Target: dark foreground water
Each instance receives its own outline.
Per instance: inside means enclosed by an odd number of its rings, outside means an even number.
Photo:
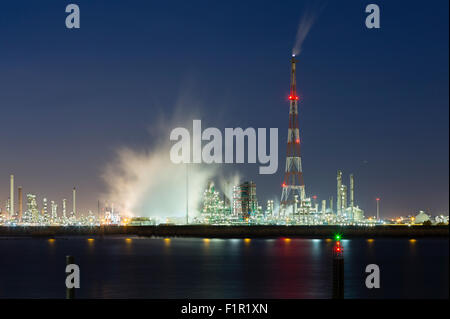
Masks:
[[[78,237],[49,239],[0,238],[0,298],[65,298],[65,255],[73,255],[81,270],[81,288],[77,290],[77,298],[330,298],[332,281],[332,250],[333,242],[321,239],[248,239],[132,238],[120,237],[100,239]],[[373,240],[353,239],[343,241],[345,252],[345,298],[449,298],[449,239],[377,239]],[[365,266],[372,263],[377,264],[381,271],[381,288],[369,290],[365,285]]]

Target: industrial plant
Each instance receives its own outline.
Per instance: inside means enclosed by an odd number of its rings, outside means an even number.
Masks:
[[[354,177],[351,173],[349,180],[350,186],[349,195],[346,185],[342,184],[342,171],[337,171],[337,192],[335,210],[333,198],[318,200],[317,196],[303,198],[296,194],[291,203],[274,207],[274,200],[267,200],[265,207],[259,204],[256,194],[256,184],[250,181],[234,186],[231,200],[217,190],[211,181],[203,194],[203,204],[200,215],[194,219],[194,223],[220,225],[237,225],[241,224],[258,225],[358,225],[372,225],[380,222],[380,220],[372,219],[365,219],[363,210],[355,204],[354,187]],[[282,190],[284,195],[286,187],[283,185]]]
[[[4,211],[0,210],[0,225],[14,226],[18,225],[31,226],[53,225],[58,226],[132,225],[183,224],[237,225],[342,225],[367,226],[384,223],[379,214],[379,198],[376,199],[377,213],[375,218],[366,218],[363,210],[356,204],[355,193],[355,178],[353,174],[348,175],[348,185],[344,183],[342,170],[338,170],[336,180],[336,196],[320,199],[316,196],[307,196],[302,169],[299,118],[299,98],[296,85],[296,60],[294,54],[291,59],[291,67],[289,105],[289,123],[288,127],[286,160],[284,176],[281,186],[281,194],[280,205],[274,206],[279,200],[269,199],[264,206],[258,201],[255,182],[247,181],[233,186],[232,196],[221,194],[216,188],[214,182],[210,181],[203,193],[198,215],[189,212],[186,204],[186,217],[173,217],[160,220],[143,216],[124,216],[111,204],[98,202],[96,215],[90,210],[84,214],[77,211],[76,203],[77,188],[72,188],[72,208],[68,210],[68,202],[66,197],[59,201],[49,200],[44,195],[39,206],[36,194],[29,193],[25,194],[26,208],[23,202],[24,197],[22,187],[17,188],[17,197],[15,197],[14,175],[10,174],[10,192]],[[391,221],[391,223],[415,223],[416,217],[412,216]],[[430,221],[430,216],[421,211],[417,217],[418,222]],[[448,223],[448,217],[440,215],[435,223]]]
[[[336,182],[337,190],[335,204],[333,197],[319,200],[317,196],[307,197],[303,177],[301,155],[301,145],[299,121],[299,99],[296,86],[296,60],[294,54],[291,59],[291,79],[289,99],[289,122],[287,140],[287,147],[285,171],[281,193],[281,203],[279,207],[274,207],[274,200],[268,200],[264,209],[257,201],[255,182],[250,181],[234,186],[232,199],[218,193],[212,181],[203,194],[203,205],[200,216],[195,219],[196,223],[220,225],[246,224],[255,225],[352,225],[361,226],[374,225],[382,222],[379,216],[379,201],[377,197],[377,217],[373,219],[364,217],[364,211],[355,203],[355,182],[353,173],[349,175],[349,186],[344,184],[342,171],[338,169]]]
[[[87,215],[81,214],[77,215],[76,202],[76,188],[72,188],[72,208],[70,212],[67,209],[67,199],[63,198],[60,202],[61,206],[54,200],[49,201],[47,197],[42,197],[42,205],[38,205],[38,199],[36,194],[26,193],[26,205],[24,208],[24,202],[23,189],[21,186],[17,188],[17,202],[18,206],[15,210],[15,198],[14,175],[10,174],[10,195],[6,202],[6,211],[0,210],[0,224],[13,226],[16,225],[39,226],[44,225],[94,225],[99,224],[96,217],[90,210]],[[62,209],[58,210],[59,206]]]

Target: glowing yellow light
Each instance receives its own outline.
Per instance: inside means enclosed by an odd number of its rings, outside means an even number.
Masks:
[[[124,240],[128,243],[131,243],[132,241],[132,239],[131,238],[127,238]]]
[[[251,239],[249,238],[245,238],[244,241],[246,243],[250,243],[251,241]]]
[[[86,240],[90,243],[94,242],[94,239],[93,238],[89,238]]]
[[[48,240],[49,243],[54,243],[55,241],[55,239],[53,238],[51,238],[49,239]]]
[[[289,238],[284,238],[284,241],[288,243],[292,240]]]
[[[169,238],[164,238],[165,243],[166,242],[170,242],[171,239]]]
[[[416,239],[410,239],[410,241],[409,239],[410,243],[415,243],[416,241]]]
[[[328,239],[327,237],[326,242],[331,242],[333,240],[329,238]]]
[[[202,240],[206,243],[209,243],[210,241],[210,239],[209,238],[205,238]]]
[[[374,242],[374,239],[367,239],[367,242],[371,243]]]

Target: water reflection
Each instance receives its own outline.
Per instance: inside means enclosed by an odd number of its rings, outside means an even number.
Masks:
[[[55,248],[56,244],[55,246],[56,240],[54,238],[50,238],[46,241],[48,242],[49,251],[53,253],[54,253],[55,249],[57,248]]]
[[[94,238],[87,238],[88,250],[89,253],[91,254],[95,252],[94,246],[94,242],[95,242]]]
[[[212,241],[208,238],[204,238],[203,241],[203,251],[206,255],[208,253],[210,246],[210,242]]]
[[[319,239],[314,239],[310,242],[312,242],[312,248],[313,256],[316,257],[320,256],[322,249],[322,241]]]
[[[416,254],[416,250],[417,240],[413,238],[411,239],[409,239],[409,248],[411,249],[409,249],[412,256],[415,256]]]
[[[60,239],[0,241],[3,261],[0,265],[0,273],[10,274],[3,284],[5,289],[0,289],[0,297],[19,298],[61,298],[59,266],[64,263],[66,254],[76,256],[76,260],[82,261],[87,283],[80,291],[79,298],[302,298],[330,298],[331,290],[333,240],[287,238],[269,239],[247,238],[235,239],[185,238],[152,238],[106,237],[101,242],[96,238],[78,237]],[[448,298],[448,239],[375,239],[344,239],[345,255],[345,298]],[[365,267],[372,263],[378,264],[383,272],[383,287],[376,291],[368,291],[364,284]],[[35,273],[28,273],[26,267],[32,261],[36,269]],[[36,272],[45,275],[36,277]]]

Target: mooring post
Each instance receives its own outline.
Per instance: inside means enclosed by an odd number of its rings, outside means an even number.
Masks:
[[[66,299],[74,299],[75,297],[75,288],[68,288],[66,285]],[[74,264],[74,257],[69,255],[67,256],[66,257],[66,266],[71,265],[69,264]]]
[[[344,262],[343,249],[340,240],[337,240],[333,249],[333,286],[332,299],[344,299]]]

